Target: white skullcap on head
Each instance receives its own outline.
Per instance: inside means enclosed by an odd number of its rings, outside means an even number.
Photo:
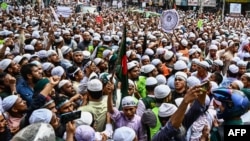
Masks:
[[[187,86],[190,88],[194,86],[200,85],[201,83],[201,82],[198,78],[194,76],[191,76],[187,78]]]
[[[82,50],[83,59],[89,59],[91,55],[91,53],[89,51],[85,50],[83,52]]]
[[[188,45],[188,41],[186,39],[182,39],[181,41],[181,45],[185,47]]]
[[[181,79],[185,81],[187,81],[187,74],[185,72],[177,71],[179,72],[175,73],[175,78],[177,78]]]
[[[144,60],[150,60],[150,57],[147,55],[143,55],[141,58],[142,62]]]
[[[214,60],[213,63],[214,64],[218,66],[223,66],[223,61],[218,59],[216,60]]]
[[[151,65],[152,63],[155,67],[156,66],[161,63],[163,62],[159,59],[157,57],[155,60],[154,58],[151,62]]]
[[[152,77],[147,77],[146,80],[146,86],[157,85],[157,83],[158,83],[156,78]]]
[[[163,56],[165,60],[168,60],[172,58],[174,54],[172,51],[165,51],[164,56]]]
[[[152,49],[148,48],[146,49],[144,54],[151,56],[154,55],[154,51]]]
[[[244,75],[250,78],[250,73],[244,73]]]
[[[89,125],[90,126],[91,125],[93,121],[93,117],[91,113],[86,111],[81,111],[81,117],[80,118],[75,120],[77,126],[84,125]]]
[[[151,64],[147,64],[147,65],[142,66],[142,72],[147,73],[145,74],[152,72],[155,68],[155,66]]]
[[[93,79],[89,81],[88,81],[87,85],[87,89],[90,91],[97,92],[98,91],[102,91],[103,87],[103,86],[102,82],[98,79]]]
[[[109,55],[110,55],[112,51],[108,49],[105,49],[103,52],[103,58],[105,58]]]
[[[199,48],[198,45],[196,45],[196,44],[192,46],[192,49],[196,49]]]
[[[128,62],[127,65],[127,69],[130,70],[138,65],[135,64],[137,63],[132,62]]]
[[[114,132],[113,136],[113,140],[116,141],[133,141],[135,139],[136,135],[135,131],[131,128],[129,127],[124,126],[117,128]]]
[[[184,62],[186,61],[181,60],[179,60],[175,62],[174,67],[175,70],[181,70],[189,68],[188,67],[186,63]]]
[[[49,110],[44,108],[40,108],[42,109],[38,109],[34,111],[33,111],[29,119],[29,122],[30,124],[42,122],[45,123],[50,123],[50,122],[52,118],[52,111]]]
[[[174,104],[168,103],[162,103],[160,107],[159,106],[159,110],[158,115],[161,117],[170,117],[171,116],[176,112],[177,108]]]
[[[167,81],[166,77],[162,74],[158,74],[156,77],[156,79],[158,83],[158,85],[162,84],[166,84],[167,82]]]
[[[131,56],[132,52],[132,50],[128,50],[126,53],[126,56],[129,57]]]
[[[91,126],[87,125],[81,125],[77,127],[75,131],[75,135],[74,135],[77,141],[94,141],[95,137],[95,131]]]
[[[230,60],[236,63],[240,61],[241,59],[238,57],[236,56],[232,58],[234,59]]]
[[[99,65],[99,63],[104,59],[100,58],[96,58],[92,61],[94,61],[95,65]]]
[[[154,90],[154,94],[157,99],[161,99],[167,97],[171,92],[170,88],[168,87],[170,86],[164,85],[163,84],[161,85],[156,86]]]
[[[5,97],[2,102],[2,107],[5,112],[6,112],[12,108],[16,102],[18,98],[18,96],[16,95],[11,95],[6,97]]]
[[[71,82],[69,80],[63,79],[65,80],[61,80],[58,85],[58,87],[59,89],[65,85],[65,84]]]
[[[11,59],[2,59],[4,60],[0,61],[0,69],[3,71],[8,68],[9,64],[10,65],[12,61]]]
[[[128,79],[128,84],[134,86],[135,86],[134,82],[130,79]]]
[[[237,62],[237,66],[240,67],[246,67],[248,63],[248,62],[241,60]]]
[[[237,84],[237,85],[239,88],[240,91],[244,86],[243,82],[239,80],[234,80],[233,83]]]
[[[58,75],[56,76],[62,77],[65,71],[61,66],[58,66],[54,67],[51,71],[51,75],[53,76]]]
[[[137,106],[137,104],[134,98],[135,97],[129,96],[124,96],[126,97],[122,98],[122,107],[128,107],[133,106]]]
[[[217,45],[213,44],[209,46],[209,50],[218,50],[218,49]]]
[[[239,67],[233,64],[232,63],[229,67],[229,70],[230,72],[236,74],[234,73],[238,73],[239,69]]]
[[[197,63],[199,64],[198,65],[204,68],[208,69],[210,66],[208,62],[206,61],[201,61]]]
[[[224,46],[228,47],[228,43],[226,41],[222,41],[221,44],[223,46]]]
[[[191,55],[195,53],[196,51],[197,53],[197,50],[193,48],[192,48],[190,49],[189,50],[189,55]]]
[[[70,52],[71,51],[73,50],[68,46],[63,46],[61,49],[62,54],[64,55]]]
[[[156,51],[156,55],[160,55],[164,54],[166,50],[163,48],[157,48]]]

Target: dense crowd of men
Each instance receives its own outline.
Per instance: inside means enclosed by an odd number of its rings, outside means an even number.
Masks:
[[[245,18],[226,17],[223,19],[215,13],[194,14],[194,11],[185,11],[177,10],[179,14],[179,25],[169,33],[165,33],[159,28],[160,16],[148,15],[127,9],[120,9],[102,8],[101,12],[89,13],[72,13],[68,18],[61,14],[57,15],[52,8],[41,8],[28,4],[24,6],[9,5],[7,9],[1,9],[0,16],[0,134],[0,140],[7,141],[32,141],[43,140],[52,141],[56,140],[77,141],[104,141],[108,140],[121,141],[159,141],[176,140],[195,141],[199,140],[206,141],[217,141],[223,140],[221,133],[222,125],[237,125],[250,124],[250,114],[249,110],[250,102],[250,21]],[[127,82],[122,80],[119,75],[119,69],[122,52],[123,47],[127,48],[125,54]],[[75,118],[77,111],[81,111],[80,117]],[[122,91],[126,84],[128,83],[127,92]],[[66,113],[71,115],[63,122]]]

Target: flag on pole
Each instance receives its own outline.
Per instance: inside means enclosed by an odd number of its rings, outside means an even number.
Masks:
[[[121,99],[126,96],[128,95],[128,79],[127,68],[127,64],[126,47],[126,24],[124,24],[123,35],[122,39],[122,43],[119,50],[118,55],[119,53],[118,64],[120,65],[120,69],[118,71],[118,77],[119,77],[121,84],[122,82],[121,92],[122,94]]]

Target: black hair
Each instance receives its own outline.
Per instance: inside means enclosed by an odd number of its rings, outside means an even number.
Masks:
[[[88,90],[89,95],[94,99],[100,99],[101,98],[103,94],[102,95],[102,90],[100,91],[92,91]]]
[[[215,80],[218,84],[219,85],[223,80],[223,76],[218,72],[216,72],[214,73],[215,77],[216,80]]]
[[[157,85],[157,84],[153,85],[146,85],[146,90],[149,91],[154,91],[154,90]]]
[[[30,63],[28,64],[27,64],[23,66],[22,67],[20,71],[21,72],[21,76],[26,80],[28,80],[28,79],[27,75],[30,74],[32,74],[32,69],[33,67],[37,67],[37,65],[35,64]]]
[[[1,86],[6,84],[3,83],[5,83],[4,79],[8,73],[4,72],[1,72],[0,75],[0,84]]]
[[[79,68],[77,66],[73,65],[74,66],[69,66],[71,67],[67,68],[67,74],[70,79],[74,81],[76,80],[75,77],[75,75],[79,72],[73,73]],[[71,74],[74,73],[74,75]]]

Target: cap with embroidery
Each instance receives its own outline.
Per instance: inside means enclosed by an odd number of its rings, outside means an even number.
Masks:
[[[185,81],[187,81],[187,74],[185,72],[179,71],[176,73],[175,74],[175,78],[177,78],[181,79]]]
[[[61,49],[62,54],[64,55],[70,52],[71,51],[73,50],[68,46],[63,46]]]
[[[135,101],[134,97],[130,96],[124,96],[126,97],[122,98],[122,107],[128,107],[133,106],[137,106],[137,105]]]

